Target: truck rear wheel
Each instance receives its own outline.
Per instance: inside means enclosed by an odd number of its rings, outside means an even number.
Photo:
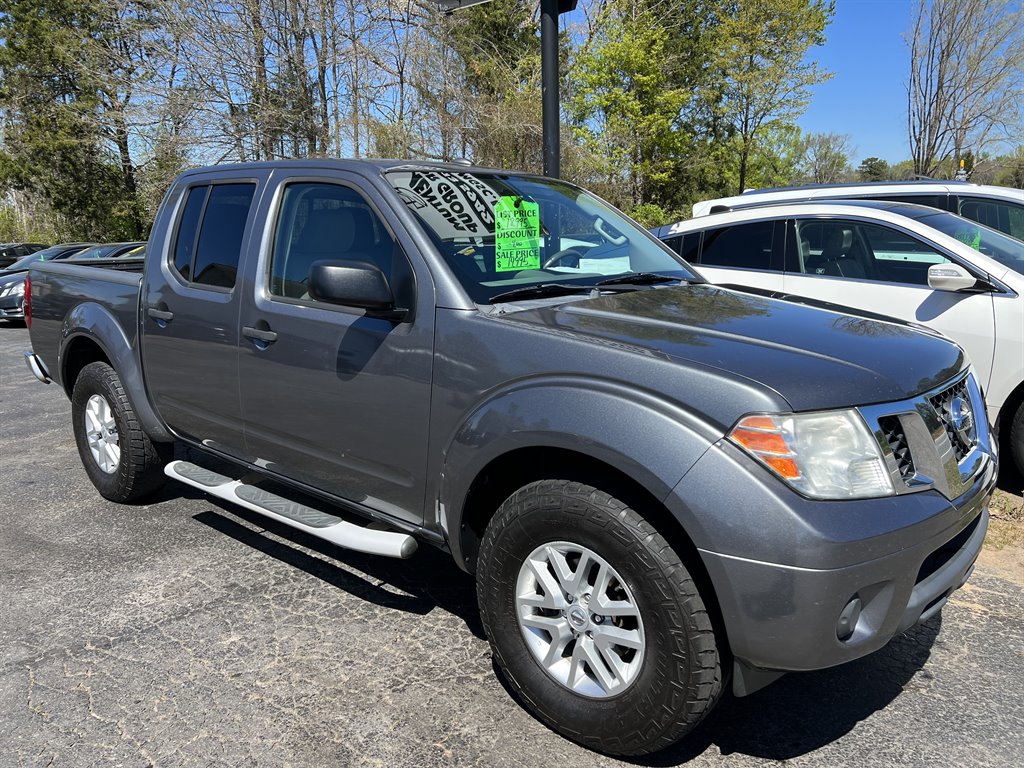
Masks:
[[[137,500],[158,490],[166,479],[161,468],[172,458],[173,444],[153,443],[143,430],[115,370],[105,362],[93,362],[83,368],[75,382],[72,395],[73,428],[81,460],[90,479],[102,496],[117,503]]]
[[[569,481],[545,480],[525,486],[504,502],[486,529],[478,560],[478,601],[493,653],[511,688],[539,718],[567,737],[598,751],[621,755],[642,755],[668,747],[693,729],[716,704],[722,688],[720,659],[709,614],[692,578],[672,547],[647,521],[621,501],[593,487]]]

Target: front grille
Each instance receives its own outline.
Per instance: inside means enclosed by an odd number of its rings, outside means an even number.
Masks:
[[[928,399],[938,415],[953,448],[955,457],[958,463],[964,459],[977,442],[977,431],[976,427],[971,428],[965,438],[955,426],[955,415],[952,411],[952,405],[958,397],[971,406],[971,400],[966,380],[966,378]],[[976,413],[972,418],[979,418]],[[981,414],[981,418],[985,418],[985,414]]]
[[[908,481],[916,474],[913,460],[902,424],[899,418],[895,416],[885,416],[878,419],[878,423],[885,439],[891,449],[899,471],[904,481]]]

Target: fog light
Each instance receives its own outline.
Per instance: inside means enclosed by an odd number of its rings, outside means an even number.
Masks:
[[[837,638],[841,641],[846,641],[853,635],[861,614],[862,608],[862,602],[859,596],[855,595],[846,605],[842,611],[837,622],[836,632]]]

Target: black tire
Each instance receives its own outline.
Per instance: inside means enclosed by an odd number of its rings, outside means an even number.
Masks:
[[[1002,445],[1010,453],[1010,457],[1001,457],[1005,464],[1008,458],[1012,467],[1016,472],[1018,478],[1024,479],[1024,401],[1017,408],[1017,412],[1011,416],[1009,433]]]
[[[75,382],[72,395],[72,410],[73,428],[80,457],[87,474],[101,495],[109,500],[122,503],[136,501],[157,491],[166,481],[162,468],[173,456],[173,443],[154,443],[143,430],[115,370],[104,362],[95,362],[84,366]],[[92,454],[86,427],[86,407],[92,397],[97,395],[102,397],[110,407],[116,427],[120,457],[113,472],[104,471]]]
[[[643,755],[668,747],[690,732],[716,704],[722,691],[721,663],[710,616],[695,584],[679,556],[651,524],[621,501],[589,485],[561,480],[545,480],[526,485],[505,501],[489,524],[479,550],[477,592],[483,622],[497,663],[512,690],[535,715],[564,736],[600,752],[618,755]],[[580,695],[549,675],[526,645],[516,614],[517,575],[526,558],[543,544],[567,540],[592,550],[618,573],[639,608],[646,643],[642,663],[632,682],[620,693],[603,699]]]

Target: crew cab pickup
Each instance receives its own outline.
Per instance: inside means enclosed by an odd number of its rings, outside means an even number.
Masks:
[[[480,610],[497,665],[526,706],[564,735],[603,752],[636,755],[658,750],[685,736],[712,708],[729,680],[736,695],[751,693],[787,671],[819,669],[862,657],[938,611],[969,576],[986,531],[997,464],[984,405],[972,368],[959,346],[906,325],[851,316],[708,285],[676,254],[603,201],[564,181],[455,164],[317,160],[214,167],[187,172],[174,182],[156,216],[141,273],[47,263],[32,269],[25,306],[33,344],[26,361],[39,379],[58,383],[71,399],[74,431],[85,470],[103,497],[123,503],[146,497],[169,477],[348,549],[408,558],[420,542],[442,548],[477,579]],[[219,461],[173,461],[177,441]]]

